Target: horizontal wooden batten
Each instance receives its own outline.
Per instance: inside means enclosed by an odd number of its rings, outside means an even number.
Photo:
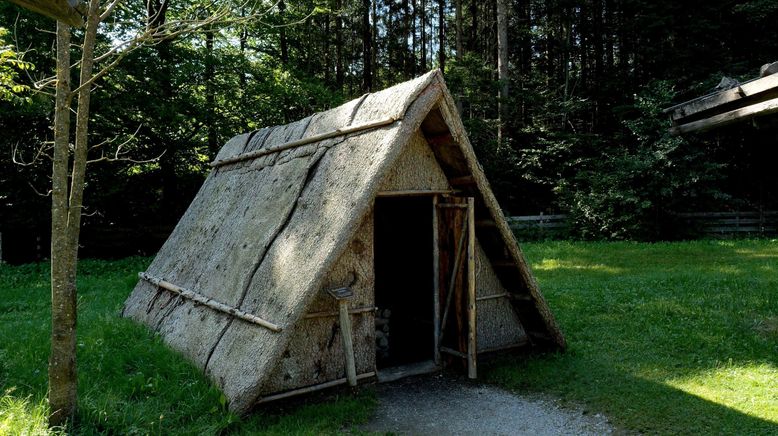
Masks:
[[[512,294],[506,293],[499,293],[501,294],[496,294],[483,296],[479,297],[476,298],[476,301],[483,301],[502,298],[510,298]]]
[[[275,146],[242,154],[212,162],[210,166],[214,168],[247,160],[255,159],[259,157],[290,149],[321,141],[336,137],[381,127],[391,124],[398,120],[394,117],[390,117],[384,119],[353,126],[336,129],[332,131],[288,142]]]
[[[445,203],[436,204],[438,208],[447,209],[467,209],[469,205],[465,204]]]
[[[281,393],[267,396],[260,399],[255,403],[259,404],[266,403],[282,399],[313,392],[320,390],[345,384],[347,383],[347,378],[342,378],[331,381],[306,387],[288,391]],[[376,376],[375,371],[356,375],[357,380],[361,380],[371,378]]]
[[[459,191],[453,190],[400,190],[398,191],[381,191],[377,193],[377,197],[401,197],[414,196],[437,195],[454,195]]]
[[[446,347],[440,347],[440,351],[443,353],[458,357],[465,359],[467,359],[468,358],[468,354],[459,351]]]
[[[759,116],[763,116],[778,113],[778,98],[773,99],[709,117],[701,120],[679,125],[671,128],[670,133],[674,135],[678,135],[696,132],[702,132],[717,127],[721,127],[738,121],[745,120]]]
[[[716,107],[733,102],[778,88],[778,75],[771,75],[762,78],[749,81],[731,89],[722,91],[704,96],[698,98],[684,103],[679,104],[664,110],[664,112],[670,115],[674,121],[677,121]]]
[[[314,312],[308,313],[303,316],[304,319],[324,318],[331,317],[335,317],[339,315],[339,311],[324,311],[320,312]],[[349,309],[348,313],[352,315],[357,314],[363,314],[377,311],[377,307],[362,307],[360,308]]]
[[[522,341],[518,342],[504,345],[500,346],[489,347],[482,349],[478,351],[478,354],[495,352],[518,348],[528,345],[529,342],[526,338]]]
[[[258,317],[235,308],[231,307],[195,292],[150,275],[144,272],[138,273],[138,277],[158,287],[174,293],[184,298],[207,307],[211,309],[242,320],[254,324],[264,327],[275,332],[279,332],[283,329],[275,324]]]

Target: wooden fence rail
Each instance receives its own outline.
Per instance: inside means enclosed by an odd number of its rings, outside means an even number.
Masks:
[[[710,212],[676,213],[672,215],[683,228],[679,229],[680,233],[694,234],[712,237],[755,236],[770,236],[778,234],[778,211],[736,211],[734,212]],[[567,215],[563,214],[546,215],[512,216],[506,217],[509,224],[514,231],[535,236],[552,236],[560,233],[568,227]]]

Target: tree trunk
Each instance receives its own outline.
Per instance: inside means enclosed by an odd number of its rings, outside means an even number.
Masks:
[[[219,151],[219,147],[215,122],[215,97],[214,80],[215,70],[214,47],[214,31],[210,30],[205,33],[206,43],[205,74],[206,109],[205,123],[206,121],[208,149],[213,159]]]
[[[377,38],[378,31],[377,14],[377,4],[378,0],[372,0],[372,24],[371,37],[372,45],[371,58],[371,62],[373,74],[373,86],[376,87],[380,86],[379,82],[379,76],[377,60],[377,53],[378,49]]]
[[[342,0],[337,0],[336,5],[335,31],[336,33],[336,82],[338,90],[342,92],[344,83],[343,47],[342,12]]]
[[[88,130],[91,90],[90,86],[80,87],[78,94],[78,107],[76,117],[75,140],[69,199],[67,173],[70,159],[69,150],[71,93],[69,81],[70,71],[70,27],[58,22],[57,31],[57,87],[55,113],[55,141],[52,171],[52,209],[51,280],[52,317],[51,326],[51,351],[49,363],[49,401],[51,413],[49,420],[50,426],[61,426],[74,417],[77,404],[76,338],[77,315],[76,277],[81,216],[88,148]],[[83,44],[80,71],[80,84],[85,84],[92,78],[95,40],[99,19],[99,0],[91,0],[89,7]]]
[[[456,45],[456,60],[461,61],[463,53],[463,27],[462,4],[462,0],[456,0],[455,5],[455,9]]]
[[[278,4],[280,19],[281,19],[280,34],[280,42],[281,58],[282,64],[286,65],[288,62],[288,43],[286,35],[286,28],[284,23],[286,6],[284,0],[280,0]]]
[[[438,28],[439,48],[438,52],[439,62],[439,67],[442,73],[445,71],[446,58],[445,45],[445,0],[438,0],[438,6],[439,24]]]
[[[371,0],[362,0],[362,30],[363,52],[363,92],[371,92],[373,87],[372,78],[372,41],[370,21]]]
[[[507,20],[507,0],[497,0],[497,20],[498,66],[499,93],[498,104],[499,119],[498,140],[501,144],[505,134],[505,128],[507,121],[507,103],[509,87],[508,84],[508,37],[507,29],[508,25]]]
[[[421,33],[420,31],[421,47],[420,53],[421,57],[420,59],[421,65],[421,71],[426,72],[427,70],[427,53],[426,16],[426,0],[421,0],[421,6],[420,10],[421,16],[420,15],[421,24]]]
[[[76,302],[75,285],[71,279],[73,266],[69,262],[67,230],[68,212],[68,179],[70,123],[70,27],[62,22],[57,22],[57,78],[54,129],[54,152],[52,168],[51,266],[51,309],[52,313],[51,336],[51,350],[48,370],[50,415],[49,426],[60,426],[72,419],[75,413],[77,400],[76,355]]]

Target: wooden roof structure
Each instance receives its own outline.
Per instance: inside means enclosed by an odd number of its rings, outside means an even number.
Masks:
[[[739,84],[732,88],[719,91],[673,106],[664,110],[671,118],[673,126],[669,131],[675,135],[702,132],[734,123],[760,118],[778,113],[778,74],[771,74]]]
[[[84,21],[82,16],[78,9],[82,3],[81,0],[9,0],[10,2],[32,11],[62,22],[74,27],[83,27]]]
[[[190,206],[125,303],[123,314],[156,330],[166,342],[206,373],[223,391],[232,410],[242,414],[266,397],[273,373],[288,352],[294,334],[327,284],[326,278],[371,213],[385,178],[402,161],[403,151],[414,138],[425,138],[431,158],[452,189],[471,200],[477,237],[488,268],[500,271],[497,277],[506,291],[506,300],[527,333],[529,344],[542,349],[563,349],[566,343],[494,196],[467,137],[454,102],[439,71],[434,72],[286,125],[271,127],[234,137],[222,148],[212,165],[213,169]],[[316,359],[316,352],[308,352],[303,358],[309,362]]]

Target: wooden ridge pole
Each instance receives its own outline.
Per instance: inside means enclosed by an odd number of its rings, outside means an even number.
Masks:
[[[141,279],[147,281],[156,286],[174,293],[186,299],[190,300],[214,310],[266,328],[275,332],[279,332],[283,329],[275,324],[258,317],[254,315],[226,305],[220,302],[216,301],[190,290],[183,288],[159,278],[150,275],[141,271],[138,275]]]
[[[353,133],[385,126],[393,123],[398,120],[393,117],[389,117],[380,120],[353,126],[336,129],[331,131],[301,139],[280,144],[280,145],[241,154],[235,156],[214,161],[208,165],[214,168],[247,160],[255,159],[262,156],[294,148],[328,139]]]

